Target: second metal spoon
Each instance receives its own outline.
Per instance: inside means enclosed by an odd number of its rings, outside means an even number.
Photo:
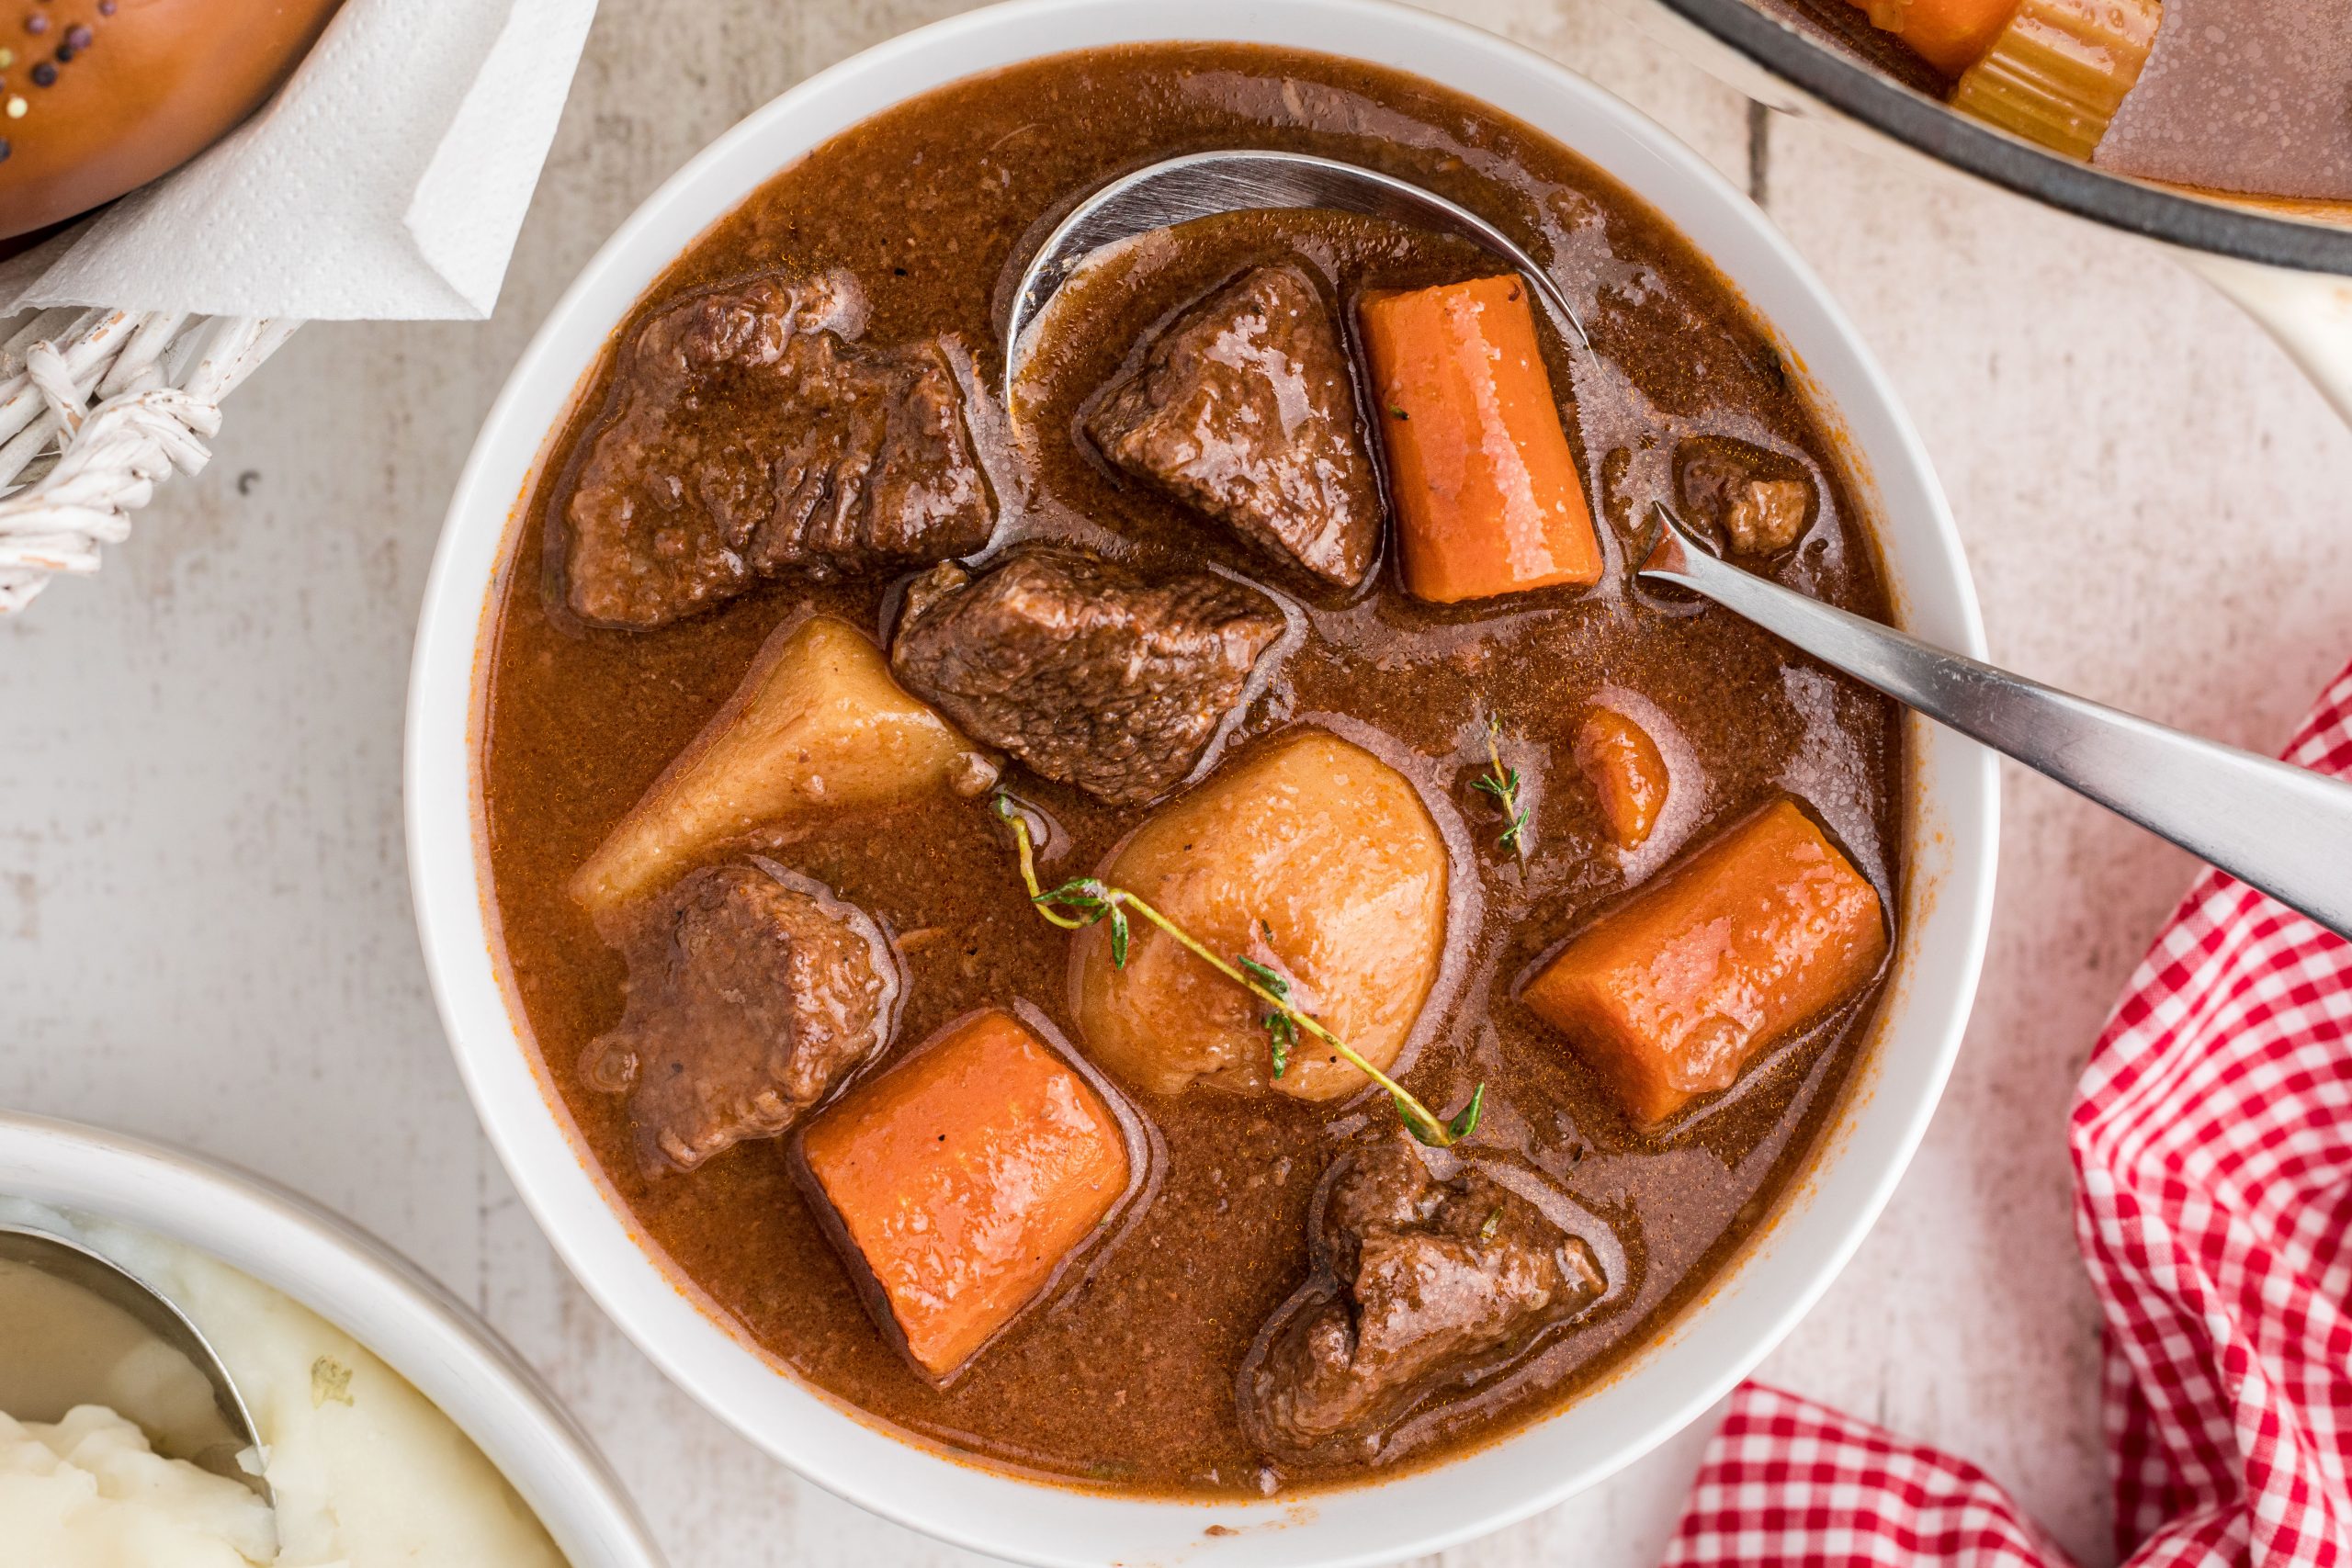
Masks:
[[[1655,506],[1660,530],[1636,576],[1700,592],[1843,672],[2092,799],[2348,939],[2352,937],[2352,786],[2313,772],[2173,730],[1952,653],[1770,582],[1720,559],[1668,506]]]

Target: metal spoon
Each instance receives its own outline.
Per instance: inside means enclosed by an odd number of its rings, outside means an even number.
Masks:
[[[84,1291],[116,1308],[189,1361],[210,1383],[219,1428],[191,1451],[174,1454],[211,1473],[241,1482],[268,1504],[274,1501],[267,1481],[240,1464],[239,1455],[262,1447],[250,1411],[211,1345],[177,1306],[144,1281],[73,1238],[23,1224],[0,1223],[0,1262],[20,1264]]]
[[[1658,536],[1635,575],[1700,592],[1843,672],[2104,806],[2343,936],[2352,939],[2352,787],[2324,775],[2174,730],[1947,651],[1755,576],[1717,558],[1669,507],[1657,502]]]
[[[1566,295],[1524,250],[1476,214],[1416,185],[1367,168],[1312,155],[1254,150],[1192,153],[1148,165],[1106,184],[1083,199],[1045,237],[1024,268],[1013,295],[1005,329],[1005,398],[1008,410],[1018,367],[1027,351],[1027,333],[1053,296],[1090,255],[1121,241],[1204,218],[1262,209],[1329,209],[1386,220],[1468,240],[1519,270],[1578,342],[1590,347],[1584,327]]]

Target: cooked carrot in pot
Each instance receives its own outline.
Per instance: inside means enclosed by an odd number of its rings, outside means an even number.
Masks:
[[[1634,720],[1614,709],[1597,705],[1587,712],[1575,735],[1571,750],[1577,768],[1595,790],[1612,839],[1622,848],[1635,848],[1645,840],[1667,800],[1669,779],[1667,766],[1652,738]]]
[[[1652,1126],[1671,1117],[1695,1097],[1728,1089],[1758,1052],[1837,1008],[1876,975],[1887,953],[1886,928],[1878,895],[1799,807],[1783,795],[1712,840],[1574,939],[1526,986],[1521,998],[1536,1015],[1565,1033],[1635,1122]]]
[[[1957,77],[1984,55],[2017,7],[2018,0],[1851,0],[1869,13],[1873,25],[1900,38],[1930,64],[1949,77]]]
[[[1045,1287],[1068,1256],[1091,1236],[1129,1187],[1130,1161],[1124,1128],[1098,1089],[1009,1014],[993,1009],[969,1017],[880,1077],[855,1089],[809,1125],[800,1144],[801,1168],[886,1334],[894,1329],[912,1359],[934,1379],[948,1379]]]
[[[1512,275],[1365,298],[1360,310],[1375,389],[1374,405],[1386,453],[1407,591],[1426,601],[1453,603],[1555,584],[1589,584],[1598,580],[1603,565],[1587,500],[1539,346],[1526,284]]]

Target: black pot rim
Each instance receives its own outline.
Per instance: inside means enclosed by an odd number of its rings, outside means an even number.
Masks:
[[[1784,79],[1822,103],[1928,156],[2018,194],[2083,218],[2156,241],[2257,264],[2302,271],[2352,276],[2352,231],[2256,211],[2120,178],[1984,125],[1827,48],[1743,0],[1656,0],[1658,4],[1774,76]]]

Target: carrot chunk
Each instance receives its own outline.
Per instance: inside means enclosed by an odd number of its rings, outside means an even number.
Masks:
[[[1528,1007],[1567,1037],[1637,1122],[1651,1126],[1671,1117],[1695,1097],[1728,1089],[1755,1055],[1846,1001],[1877,973],[1887,953],[1887,936],[1877,893],[1795,804],[1784,795],[1720,835],[1569,942],[1521,993]]]
[[[936,1379],[947,1380],[1046,1286],[1067,1256],[1090,1235],[1128,1189],[1128,1145],[1117,1116],[1092,1085],[1006,1012],[988,1010],[952,1026],[900,1065],[854,1090],[808,1126],[800,1144],[801,1167],[832,1219],[835,1236],[887,1334],[894,1330],[916,1365]]]
[[[1623,848],[1634,848],[1645,841],[1667,799],[1670,775],[1651,736],[1631,718],[1613,709],[1597,705],[1587,712],[1573,739],[1572,752],[1577,766],[1595,790],[1612,839]]]
[[[1897,35],[1932,66],[1948,77],[1957,77],[1984,55],[2017,7],[2018,0],[1851,0],[1869,13],[1875,27]]]
[[[1413,291],[1368,295],[1360,309],[1397,514],[1404,584],[1416,598],[1451,604],[1554,584],[1590,584],[1601,574],[1602,559],[1587,501],[1539,347],[1526,286],[1517,276],[1501,276]]]

